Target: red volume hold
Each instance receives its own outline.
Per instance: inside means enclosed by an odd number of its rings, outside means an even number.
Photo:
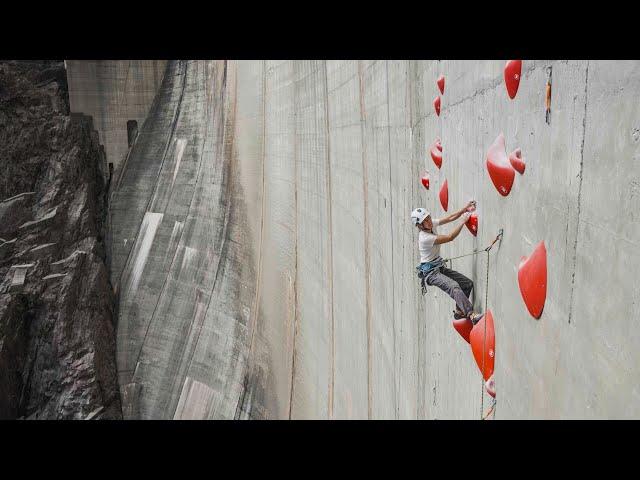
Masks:
[[[505,148],[505,141],[503,133],[500,133],[494,142],[490,147],[487,154],[486,163],[488,172],[495,187],[502,196],[507,196],[512,188],[515,174],[513,169],[508,161]]]
[[[529,313],[538,320],[542,315],[546,299],[547,283],[547,251],[543,240],[535,248],[532,254],[528,257],[522,257],[518,268],[518,281],[521,294]]]
[[[474,212],[471,215],[465,224],[473,236],[477,236],[478,228],[478,214]]]
[[[437,85],[442,95],[443,94],[444,94],[445,83],[445,79],[444,75],[441,75],[437,80]]]
[[[421,179],[421,181],[424,187],[428,190],[429,190],[429,184],[430,178],[428,173],[425,173]]]
[[[521,77],[522,61],[520,60],[509,60],[506,64],[504,68],[504,78],[507,91],[510,98],[514,99],[517,93]]]
[[[525,163],[521,155],[521,150],[522,149],[518,148],[512,152],[509,156],[509,160],[513,168],[521,174],[524,174],[525,168]]]
[[[432,160],[434,162],[438,169],[440,169],[442,164],[442,153],[441,148],[442,147],[438,148],[438,144],[434,144],[431,148],[430,152]]]
[[[438,96],[434,99],[433,103],[436,113],[439,117],[440,114],[440,110],[441,102],[440,96]]]
[[[467,343],[470,343],[470,334],[472,330],[473,325],[470,319],[466,318],[460,319],[453,319],[453,325],[454,329],[458,332]]]
[[[478,323],[473,328],[470,334],[470,342],[474,358],[482,374],[485,381],[493,375],[495,358],[495,338],[494,323],[491,310],[487,310]],[[486,324],[486,344],[484,343],[485,335],[485,322]],[[484,352],[484,372],[483,369],[483,350]]]
[[[446,179],[445,180],[440,190],[439,194],[439,198],[442,206],[445,212],[447,211],[448,207],[448,183]]]

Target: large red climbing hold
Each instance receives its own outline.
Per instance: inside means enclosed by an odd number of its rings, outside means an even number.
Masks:
[[[444,75],[441,75],[437,80],[437,85],[442,95],[443,94],[444,94],[445,83],[445,79]]]
[[[478,228],[478,214],[474,212],[471,215],[465,224],[469,230],[473,235],[473,236],[477,236]]]
[[[496,393],[495,382],[493,374],[492,374],[490,378],[485,382],[485,387],[487,391],[487,393],[493,397],[494,398],[496,397]]]
[[[438,96],[434,99],[433,103],[436,113],[439,117],[440,114],[440,110],[441,102],[440,96]]]
[[[495,357],[495,339],[494,324],[491,310],[487,310],[478,323],[473,328],[470,334],[470,342],[474,358],[482,374],[485,381],[489,379],[493,374]],[[486,325],[486,344],[484,343],[485,335],[485,323]],[[483,358],[483,351],[484,353],[484,361]]]
[[[522,61],[520,60],[509,60],[506,64],[504,68],[504,78],[507,91],[510,98],[514,99],[517,93],[521,77]]]
[[[512,187],[515,175],[514,171],[507,158],[505,147],[505,141],[503,133],[500,133],[494,142],[490,147],[487,154],[486,163],[488,172],[495,187],[501,195],[506,196],[508,195]]]
[[[442,206],[445,212],[447,211],[448,207],[448,183],[446,179],[445,180],[440,190],[439,194],[439,198]]]
[[[460,319],[453,319],[453,325],[454,329],[458,332],[467,343],[470,343],[470,334],[472,330],[473,325],[470,319],[466,318]]]
[[[521,150],[522,149],[518,148],[512,152],[509,156],[509,160],[513,168],[521,174],[524,174],[525,168],[525,163],[521,155]]]
[[[438,147],[439,143],[435,143],[431,148],[430,153],[433,161],[439,170],[441,168],[442,162],[442,152],[441,147],[442,146]]]
[[[538,320],[542,315],[546,299],[547,281],[547,251],[543,240],[535,248],[532,254],[528,257],[522,257],[518,269],[518,281],[521,294],[529,313]]]
[[[428,173],[425,173],[421,179],[422,184],[428,191],[429,189],[429,184],[430,178]]]

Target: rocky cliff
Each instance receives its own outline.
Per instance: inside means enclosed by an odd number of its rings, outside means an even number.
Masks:
[[[115,343],[116,311],[105,258],[106,203],[109,178],[104,153],[89,117],[69,114],[65,66],[59,61],[2,61],[0,65],[0,200],[0,277],[0,418],[55,419],[122,418],[115,365]]]

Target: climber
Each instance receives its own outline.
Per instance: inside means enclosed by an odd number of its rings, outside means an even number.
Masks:
[[[431,286],[436,286],[448,294],[456,303],[456,309],[453,313],[455,319],[468,318],[474,325],[482,318],[482,314],[474,312],[469,297],[473,287],[473,281],[458,272],[443,266],[444,261],[440,255],[440,245],[452,241],[456,238],[471,215],[470,209],[475,208],[475,201],[471,200],[464,208],[441,219],[432,219],[429,212],[422,208],[415,209],[411,214],[412,222],[420,229],[418,242],[421,264],[417,267],[418,275],[423,281],[423,294],[426,289],[425,283]],[[447,234],[439,234],[436,228],[456,220],[462,217],[462,222],[452,231]]]

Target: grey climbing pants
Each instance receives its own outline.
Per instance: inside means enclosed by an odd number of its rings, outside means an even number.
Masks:
[[[449,296],[455,300],[456,304],[466,317],[473,311],[473,307],[469,299],[470,294],[473,288],[473,281],[460,273],[445,267],[440,267],[431,271],[425,279],[428,285],[437,287],[446,292]]]

